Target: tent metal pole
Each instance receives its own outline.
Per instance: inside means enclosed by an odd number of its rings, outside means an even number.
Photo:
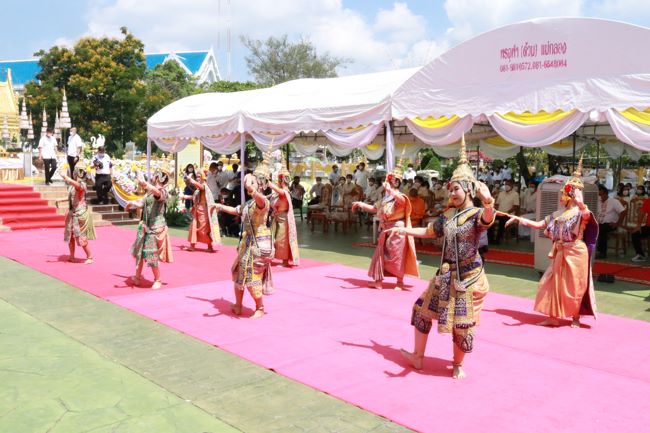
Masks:
[[[240,196],[241,194],[240,200],[240,204],[243,206],[245,202],[244,184],[245,170],[245,133],[241,132],[240,135]]]
[[[385,120],[385,141],[386,147],[385,151],[386,155],[386,170],[388,174],[394,167],[394,141],[392,129],[392,121]]]
[[[573,141],[572,160],[572,173],[575,172],[576,161],[576,134],[574,131],[573,136]]]
[[[150,181],[151,177],[151,139],[147,139],[147,144],[146,155],[147,159],[146,163],[148,180]]]
[[[481,159],[480,154],[480,146],[478,143],[476,149],[477,154],[477,158],[476,173],[475,175],[478,180],[479,174],[479,168]]]
[[[596,139],[597,148],[596,163],[596,175],[598,178],[598,173],[600,161],[600,144],[598,139]]]

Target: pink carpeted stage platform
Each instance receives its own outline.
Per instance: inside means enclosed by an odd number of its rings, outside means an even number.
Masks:
[[[411,304],[426,286],[426,280],[407,279],[411,291],[367,290],[366,271],[341,265],[307,261],[292,270],[274,267],[275,294],[265,299],[267,316],[257,321],[232,316],[229,307],[234,295],[228,271],[234,255],[233,247],[223,247],[215,254],[180,251],[183,239],[173,239],[175,263],[162,266],[163,290],[133,289],[126,278],[133,272],[133,262],[127,252],[135,233],[124,228],[98,228],[98,240],[91,244],[97,261],[91,265],[65,263],[66,248],[60,230],[27,231],[0,234],[0,246],[2,254],[26,265],[291,378],[418,431],[579,432],[645,431],[650,418],[646,410],[650,381],[649,323],[604,315],[596,321],[585,319],[583,329],[535,327],[542,317],[532,312],[532,300],[491,293],[487,299],[474,351],[464,361],[469,378],[460,382],[450,379],[451,337],[431,333],[423,372],[411,370],[400,360],[399,347],[411,348],[413,331],[409,324]],[[253,305],[247,296],[244,305]]]

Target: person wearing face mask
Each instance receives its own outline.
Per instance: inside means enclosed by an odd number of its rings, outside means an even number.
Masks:
[[[105,151],[104,147],[100,146],[93,160],[93,165],[96,170],[95,183],[95,187],[97,194],[97,199],[93,202],[97,204],[109,204],[108,193],[112,187],[112,162],[110,156]]]
[[[58,144],[55,137],[54,137],[52,128],[47,128],[46,134],[41,137],[39,141],[38,148],[39,153],[38,157],[39,161],[43,161],[44,165],[45,184],[49,186],[52,182],[52,177],[56,171],[57,163],[57,148]]]
[[[359,163],[358,168],[354,174],[354,179],[355,183],[361,187],[364,191],[367,188],[368,184],[368,172],[365,168],[365,164],[366,163],[363,162]]]
[[[627,206],[629,206],[631,199],[630,192],[630,188],[624,185],[619,187],[618,196],[617,198]]]
[[[406,171],[404,174],[404,180],[406,181],[414,179],[416,176],[416,172],[413,167],[413,164],[409,163]]]
[[[512,215],[506,224],[519,223],[537,230],[544,230],[546,235],[553,241],[553,247],[549,254],[550,264],[540,280],[534,307],[535,311],[545,314],[548,318],[538,324],[542,326],[559,326],[559,319],[572,318],[571,327],[580,328],[580,315],[590,315],[596,317],[596,303],[591,268],[591,256],[597,240],[599,227],[596,219],[584,202],[583,196],[584,184],[582,180],[582,157],[572,177],[567,180],[562,190],[561,202],[565,206],[539,222]]]
[[[400,180],[403,174],[400,163],[388,174],[384,186],[384,197],[373,206],[359,201],[352,202],[352,213],[359,209],[370,214],[376,214],[380,221],[380,234],[376,248],[372,258],[368,274],[373,280],[369,287],[380,289],[383,287],[383,281],[386,276],[394,276],[398,280],[394,290],[402,290],[404,286],[403,279],[405,275],[419,276],[414,240],[389,229],[395,227],[410,228],[412,207],[408,197],[399,191]]]
[[[635,199],[644,199],[646,196],[646,190],[644,186],[642,185],[637,185],[635,195]]]
[[[76,164],[83,155],[83,143],[80,137],[77,133],[76,127],[71,127],[67,144],[67,148],[66,152],[67,156],[67,161],[69,166],[69,170],[70,176],[73,176],[74,168]]]
[[[528,186],[521,197],[521,205],[522,217],[530,219],[535,217],[536,212],[537,190],[537,184],[531,180]],[[530,228],[522,225],[519,225],[518,229],[520,237],[531,237],[531,232]]]
[[[479,323],[481,310],[486,296],[489,290],[489,284],[484,270],[483,261],[479,252],[481,234],[493,224],[495,216],[494,201],[486,184],[477,181],[466,157],[464,136],[461,141],[460,160],[448,184],[449,194],[448,209],[425,228],[393,228],[393,232],[420,238],[443,238],[441,261],[438,272],[412,307],[411,324],[414,328],[414,347],[412,351],[401,350],[402,354],[415,369],[422,369],[424,356],[429,333],[435,320],[439,332],[452,334],[453,356],[452,378],[463,379],[466,375],[462,367],[466,354],[473,351],[475,339],[475,328]],[[480,200],[482,207],[475,207],[473,201],[474,196]]]
[[[337,165],[335,164],[332,166],[332,170],[328,177],[329,177],[330,183],[333,185],[337,185],[340,177],[339,169]]]
[[[209,166],[208,173],[206,178],[205,183],[210,190],[215,202],[219,201],[221,192],[221,189],[218,184],[217,180],[218,166],[218,162],[211,162]]]
[[[516,215],[519,213],[520,203],[520,198],[518,193],[513,190],[513,186],[514,184],[512,180],[507,180],[505,183],[505,189],[500,192],[496,200],[496,208],[499,213]],[[502,215],[497,215],[497,225],[496,236],[494,235],[494,227],[488,234],[491,243],[498,245],[502,240],[505,230],[505,225],[508,220],[508,216]]]

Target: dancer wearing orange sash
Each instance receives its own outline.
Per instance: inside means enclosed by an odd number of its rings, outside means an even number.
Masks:
[[[190,244],[188,251],[194,251],[196,243],[199,242],[207,244],[207,252],[214,252],[213,245],[221,245],[220,231],[216,209],[215,201],[212,194],[205,181],[205,175],[200,171],[196,173],[196,180],[189,176],[185,176],[184,181],[195,188],[193,195],[183,195],[183,200],[193,200],[193,205],[191,211],[193,217],[188,232],[188,240]]]
[[[533,229],[543,229],[547,237],[552,238],[553,246],[549,255],[550,263],[541,280],[533,309],[549,317],[538,325],[547,326],[559,326],[559,319],[572,318],[571,327],[580,327],[580,315],[590,315],[596,317],[596,306],[591,267],[591,259],[598,235],[598,222],[583,200],[582,157],[572,177],[567,180],[562,191],[561,201],[564,205],[564,209],[558,210],[541,221],[534,221],[521,217],[513,216],[508,220],[507,225],[517,222]]]
[[[403,172],[399,165],[388,175],[384,185],[385,196],[373,206],[369,204],[358,201],[353,202],[351,210],[354,214],[358,208],[367,213],[376,214],[380,219],[380,227],[381,233],[379,237],[377,246],[373,255],[368,274],[373,280],[369,287],[382,289],[383,281],[386,276],[393,276],[397,278],[396,290],[402,290],[404,286],[403,279],[406,274],[416,277],[419,277],[415,247],[413,239],[391,230],[391,228],[411,228],[411,205],[407,196],[399,191],[399,187]]]

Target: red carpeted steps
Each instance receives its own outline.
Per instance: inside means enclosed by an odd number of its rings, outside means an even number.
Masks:
[[[64,226],[65,216],[57,214],[55,207],[49,205],[47,200],[43,199],[40,193],[35,191],[33,187],[24,185],[4,184],[0,184],[0,224],[14,230],[44,228],[56,228]]]

